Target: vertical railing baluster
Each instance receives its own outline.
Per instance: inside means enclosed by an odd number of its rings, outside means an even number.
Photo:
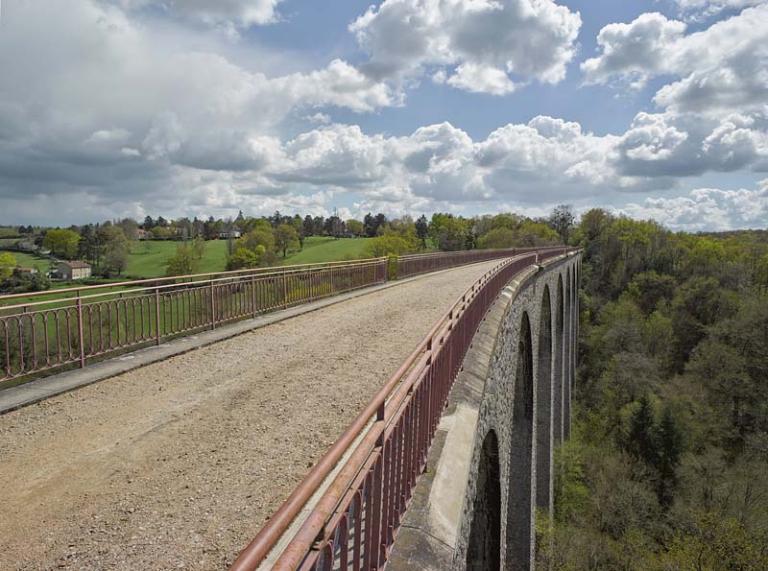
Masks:
[[[80,355],[80,367],[84,368],[86,364],[84,341],[83,319],[83,315],[82,298],[79,291],[77,293],[77,318],[79,339]]]

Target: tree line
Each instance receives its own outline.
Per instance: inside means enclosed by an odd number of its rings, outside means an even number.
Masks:
[[[480,248],[504,248],[562,243],[567,239],[574,217],[569,207],[560,205],[549,218],[533,219],[512,213],[467,217],[446,213],[435,213],[428,219],[424,214],[414,220],[410,215],[392,219],[381,213],[368,213],[361,219],[343,219],[338,216],[286,215],[277,211],[271,216],[247,216],[241,210],[234,219],[185,217],[175,219],[147,216],[140,223],[131,218],[60,228],[21,226],[13,231],[22,241],[58,259],[87,261],[92,265],[94,276],[106,278],[121,277],[125,272],[133,244],[139,240],[178,240],[176,251],[166,262],[166,275],[184,275],[198,272],[205,250],[205,241],[222,238],[228,241],[226,267],[231,270],[273,265],[280,259],[302,249],[306,238],[320,236],[335,238],[370,238],[365,255],[373,257],[428,251],[450,251]],[[21,276],[21,280],[34,289],[31,276]],[[22,286],[14,284],[14,291]]]
[[[580,292],[581,314],[580,362],[575,388],[573,438],[556,452],[555,523],[540,530],[539,559],[553,569],[698,570],[768,570],[768,395],[768,231],[701,234],[674,233],[651,221],[635,221],[595,208],[583,215],[570,240],[584,249],[583,278]]]

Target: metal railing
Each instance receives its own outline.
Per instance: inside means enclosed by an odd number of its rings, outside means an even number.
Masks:
[[[382,283],[388,280],[387,258],[374,258],[366,260],[265,268],[147,279],[0,296],[0,386],[24,381],[33,376],[68,367],[83,367],[97,360],[207,329],[214,329],[219,325],[360,288]],[[407,255],[397,258],[397,277],[402,278],[465,264],[506,257],[518,250],[484,250]]]
[[[517,254],[535,251],[544,251],[548,249],[562,250],[562,247],[550,248],[522,247],[520,248],[478,250],[443,252],[438,252],[426,254],[415,254],[399,256],[397,262],[397,277],[402,278],[462,265],[513,256]]]
[[[502,289],[512,277],[533,264],[568,251],[561,247],[523,254],[505,260],[481,277],[436,324],[422,342],[314,467],[233,564],[230,571],[254,571],[264,561],[324,482],[330,481],[283,551],[276,556],[272,569],[282,571],[374,570],[382,568],[386,562],[403,514],[410,500],[418,475],[424,471],[428,452],[453,383],[479,324]],[[338,468],[344,456],[346,461]]]
[[[84,366],[90,361],[206,329],[214,329],[219,325],[356,289],[382,283],[387,280],[387,259],[378,258],[366,260],[194,275],[124,282],[0,297],[0,303],[12,303],[0,306],[0,384],[66,366]]]

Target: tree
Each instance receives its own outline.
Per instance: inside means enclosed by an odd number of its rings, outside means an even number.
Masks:
[[[478,239],[478,247],[482,249],[502,249],[512,247],[516,242],[516,235],[513,230],[503,227],[493,229]]]
[[[347,232],[356,236],[362,236],[364,232],[364,227],[363,223],[358,220],[354,219],[350,219],[345,222]]]
[[[166,275],[170,276],[187,275],[197,273],[199,265],[199,259],[196,255],[193,247],[183,243],[177,246],[175,254],[167,260],[166,269]]]
[[[172,227],[158,225],[153,227],[151,231],[153,238],[159,240],[168,240],[174,237],[174,233]]]
[[[235,250],[232,255],[228,258],[227,269],[233,270],[258,267],[261,263],[266,251],[263,245],[258,244],[252,250],[241,245],[235,247]]]
[[[374,219],[370,212],[364,216],[363,222],[365,235],[368,237],[373,237],[376,235],[376,231]]]
[[[714,278],[694,277],[678,287],[671,304],[672,322],[674,337],[672,350],[673,368],[678,371],[682,370],[693,349],[706,336],[706,328],[722,318],[730,315],[734,309],[732,301]]]
[[[628,286],[628,292],[634,299],[643,312],[647,315],[654,311],[660,302],[671,300],[677,287],[676,280],[672,276],[660,274],[652,270],[653,271],[638,273],[632,280]]]
[[[205,253],[206,244],[204,239],[200,236],[197,236],[193,241],[191,246],[195,257],[197,260],[201,260]]]
[[[684,449],[683,434],[673,414],[670,406],[665,406],[663,410],[657,431],[658,452],[656,456],[657,460],[657,468],[659,475],[659,481],[657,487],[657,496],[662,507],[667,508],[671,506],[674,499],[675,491],[678,485],[677,471]]]
[[[0,252],[0,279],[4,280],[10,278],[14,270],[17,265],[17,260],[11,253],[7,252]]]
[[[304,236],[311,236],[315,234],[314,227],[313,219],[310,215],[306,215],[302,223],[302,232]]]
[[[375,237],[384,231],[384,227],[387,223],[387,219],[385,215],[379,212],[376,216],[373,216],[369,213],[365,215],[363,222],[365,235],[369,237]]]
[[[657,462],[655,436],[655,424],[653,407],[646,394],[640,400],[638,406],[631,416],[629,429],[625,446],[627,450],[635,459],[643,461],[649,466],[655,466]]]
[[[324,229],[326,234],[333,237],[338,239],[343,235],[344,231],[344,223],[338,216],[334,215],[326,219]]]
[[[426,240],[428,236],[429,226],[426,216],[422,214],[415,222],[416,235],[421,242],[422,248],[426,249]]]
[[[385,226],[386,226],[388,221],[386,216],[382,213],[378,213],[375,217],[374,221],[376,234],[377,235],[381,234],[384,230]]]
[[[253,229],[234,243],[234,250],[228,257],[227,266],[229,270],[255,267],[272,263],[275,258],[275,234],[272,229],[270,222],[264,219],[255,221]]]
[[[127,265],[129,253],[129,242],[121,228],[117,226],[103,226],[100,231],[103,248],[103,254],[101,270],[105,275],[109,276],[114,274],[119,275],[123,272]]]
[[[568,244],[569,235],[574,223],[575,218],[572,210],[572,206],[564,204],[560,204],[554,208],[549,218],[549,224],[558,234],[563,244]]]
[[[282,251],[283,257],[286,258],[288,250],[294,250],[299,248],[299,238],[298,234],[293,226],[289,224],[280,224],[275,230],[275,243],[278,250]]]
[[[147,215],[144,220],[142,226],[145,231],[149,231],[154,227],[155,223],[151,216]]]
[[[445,213],[434,213],[429,226],[429,234],[433,241],[441,250],[446,251],[462,250],[466,248],[470,223],[466,219]]]
[[[313,217],[313,230],[312,235],[316,235],[318,236],[323,234],[323,230],[325,225],[325,221],[324,217],[320,216]]]
[[[81,259],[87,260],[94,265],[98,265],[100,253],[99,250],[99,241],[96,229],[93,225],[87,224],[81,228],[80,232],[81,236],[81,239],[78,245],[78,252],[77,256]]]
[[[408,241],[405,237],[393,232],[387,232],[373,239],[367,248],[368,252],[371,257],[380,257],[394,255],[401,255],[409,252],[413,250],[413,244]]]
[[[52,229],[47,232],[43,241],[43,246],[51,251],[53,255],[68,259],[72,259],[78,254],[78,246],[80,239],[80,235],[75,231],[68,229]]]
[[[138,231],[139,227],[138,223],[134,220],[130,218],[124,218],[119,222],[118,226],[121,227],[127,239],[132,241],[138,239]]]

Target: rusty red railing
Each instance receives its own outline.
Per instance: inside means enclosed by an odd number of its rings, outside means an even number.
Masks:
[[[476,330],[493,302],[510,279],[530,265],[568,251],[563,248],[548,248],[507,258],[480,278],[435,325],[427,336],[315,466],[232,565],[231,571],[254,571],[270,556],[273,570],[283,571],[380,570],[386,562],[403,514],[410,500],[418,475],[424,471],[428,452],[451,388]],[[287,546],[280,553],[271,553],[297,517],[324,483],[328,484],[304,519],[292,529]]]
[[[513,256],[520,253],[542,250],[542,248],[530,247],[522,247],[520,248],[476,250],[431,253],[427,254],[415,254],[399,256],[397,262],[397,277],[402,278],[462,265]]]
[[[383,282],[387,280],[387,262],[385,257],[367,260],[260,269],[134,281],[0,297],[0,312],[0,387],[5,382],[70,365],[83,366],[94,359],[161,342],[166,340],[279,309]]]
[[[227,323],[348,291],[381,283],[388,279],[387,258],[374,258],[365,260],[254,269],[129,281],[40,292],[0,296],[0,388],[9,381],[20,382],[35,375],[70,366],[84,366],[93,361]],[[448,252],[402,256],[398,260],[397,277],[401,278],[446,268],[508,256],[511,250],[477,250],[466,252]]]

